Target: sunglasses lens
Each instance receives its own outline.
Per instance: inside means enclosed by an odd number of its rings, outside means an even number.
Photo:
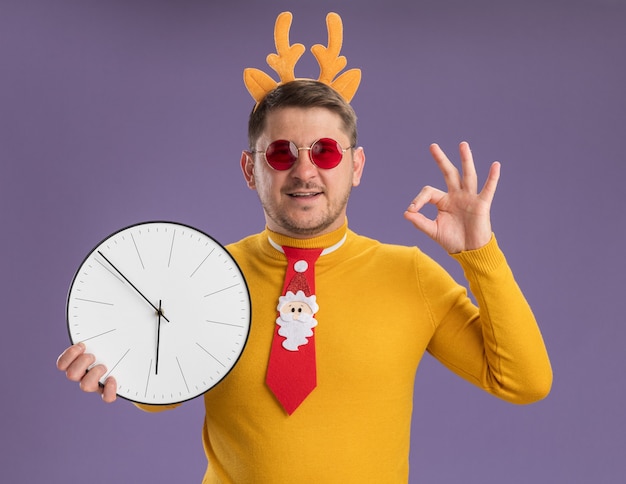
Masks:
[[[311,160],[320,168],[325,169],[330,169],[336,167],[341,161],[343,157],[343,152],[341,147],[337,141],[329,138],[322,138],[314,143],[310,151]]]
[[[321,138],[312,145],[309,151],[310,158],[317,167],[324,169],[330,169],[336,167],[341,161],[343,157],[343,151],[338,142],[330,138]],[[290,169],[298,158],[299,150],[294,143],[287,140],[276,140],[269,144],[265,152],[265,157],[268,163],[273,169],[282,171]]]
[[[267,147],[265,154],[266,160],[271,167],[277,170],[286,170],[290,169],[296,160],[298,155],[298,151],[294,144],[286,140],[276,140]]]

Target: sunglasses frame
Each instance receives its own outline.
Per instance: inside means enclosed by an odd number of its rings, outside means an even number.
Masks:
[[[287,168],[283,169],[277,168],[271,164],[266,155],[267,149],[275,143],[280,142],[285,142],[289,144],[290,148],[292,147],[296,149],[298,153],[302,150],[309,151],[309,159],[317,168],[327,170],[335,168],[340,164],[346,152],[354,147],[344,148],[343,149],[340,143],[332,138],[323,137],[315,141],[308,147],[298,147],[293,141],[282,139],[278,139],[271,142],[265,150],[252,150],[251,153],[256,154],[258,153],[263,154],[265,161],[269,167],[276,171],[286,171],[292,168],[297,160],[296,156]],[[313,158],[312,151],[316,144],[324,140],[333,142],[337,148],[340,155],[339,160],[335,165],[327,168],[318,165]],[[293,150],[289,150],[293,155]]]

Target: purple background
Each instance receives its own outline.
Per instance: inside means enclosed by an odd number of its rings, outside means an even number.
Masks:
[[[83,394],[55,368],[56,357],[69,343],[64,320],[65,296],[74,271],[88,251],[108,233],[129,224],[152,219],[170,219],[198,226],[227,244],[264,227],[256,194],[246,189],[237,162],[246,143],[246,121],[252,102],[241,81],[244,66],[269,71],[264,59],[273,48],[273,24],[277,13],[288,8],[294,12],[291,40],[307,45],[326,42],[325,13],[335,10],[343,16],[348,67],[362,67],[364,79],[353,103],[360,117],[360,140],[368,157],[364,181],[353,194],[348,213],[352,229],[387,242],[419,245],[460,278],[455,262],[402,218],[402,212],[423,184],[444,185],[428,153],[427,146],[435,140],[457,159],[457,142],[469,140],[483,180],[491,160],[504,163],[493,213],[494,229],[539,320],[551,356],[555,377],[551,395],[533,406],[512,406],[476,390],[426,355],[418,372],[411,449],[411,483],[610,483],[626,476],[625,320],[622,305],[626,284],[624,179],[626,174],[623,145],[626,123],[626,4],[625,0],[423,1],[184,1],[2,0],[0,7],[0,260],[2,302],[0,472],[1,482],[200,482],[205,466],[200,433],[204,413],[199,399],[166,414],[147,415],[123,401],[107,407],[95,395]],[[315,77],[319,70],[308,52],[295,71],[301,77]]]

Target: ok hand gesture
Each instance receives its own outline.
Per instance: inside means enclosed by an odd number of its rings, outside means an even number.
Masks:
[[[443,174],[448,189],[448,193],[426,185],[414,199],[404,214],[404,217],[438,243],[449,253],[456,253],[466,250],[477,249],[487,244],[491,238],[490,208],[496,189],[500,173],[500,163],[496,162],[492,163],[486,182],[479,193],[476,171],[468,142],[461,142],[460,147],[462,174],[455,167],[437,144],[430,145],[430,152]],[[439,212],[433,221],[419,211],[427,204],[434,204]]]

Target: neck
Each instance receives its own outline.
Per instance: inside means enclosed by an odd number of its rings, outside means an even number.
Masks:
[[[340,228],[326,234],[308,238],[302,239],[290,237],[268,229],[266,229],[269,241],[275,248],[285,246],[300,248],[316,248],[329,249],[340,245],[345,239],[347,232],[347,219]]]

